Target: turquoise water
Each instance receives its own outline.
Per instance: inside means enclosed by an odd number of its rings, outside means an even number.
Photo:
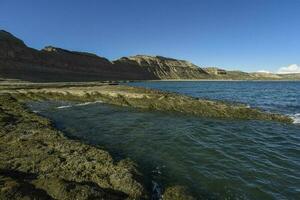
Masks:
[[[153,185],[152,181],[164,188],[171,185],[186,185],[193,194],[199,199],[299,199],[300,195],[300,126],[295,124],[288,125],[279,123],[259,121],[236,121],[207,119],[154,112],[141,112],[133,109],[107,105],[99,103],[91,104],[77,104],[65,102],[36,102],[28,104],[32,109],[53,120],[56,126],[65,132],[67,136],[76,138],[91,144],[97,145],[111,152],[115,159],[129,157],[137,162],[150,189]],[[153,82],[149,83],[133,83],[137,85],[184,93],[193,96],[226,100],[232,100],[246,103],[253,107],[258,107],[270,111],[275,111],[296,116],[299,111],[299,98],[300,84],[292,82],[277,83],[261,82],[183,82]],[[250,83],[252,90],[248,88]]]

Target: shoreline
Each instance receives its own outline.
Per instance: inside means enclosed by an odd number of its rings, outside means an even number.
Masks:
[[[67,84],[62,84],[58,83],[52,84],[38,84],[9,85],[9,86],[0,84],[0,94],[8,93],[18,99],[25,100],[45,100],[49,99],[60,100],[71,100],[83,102],[90,101],[101,101],[104,103],[122,106],[127,106],[147,111],[160,111],[172,113],[179,113],[203,117],[225,119],[250,120],[267,120],[288,123],[292,123],[292,119],[287,116],[279,114],[264,112],[258,109],[248,107],[247,105],[222,101],[201,99],[175,93],[140,87],[134,87],[120,84],[101,83]]]
[[[265,79],[267,80],[251,79],[247,80],[243,79],[238,80],[232,79],[162,79],[160,80],[150,80],[132,81],[135,82],[194,82],[192,81],[197,82],[300,82],[300,80],[288,80],[277,79],[271,80]]]
[[[0,133],[0,184],[1,188],[0,195],[0,199],[23,198],[36,199],[66,199],[70,200],[77,199],[91,199],[89,198],[118,200],[121,199],[152,199],[151,189],[147,189],[144,175],[139,172],[139,167],[132,161],[128,158],[116,161],[107,150],[83,142],[74,138],[70,138],[56,128],[49,119],[41,116],[33,111],[29,110],[25,104],[8,94],[0,94],[0,124],[1,128]],[[164,199],[173,199],[173,195],[178,196],[182,199],[195,200],[189,194],[184,186],[175,185],[165,188]]]
[[[0,163],[0,179],[4,184],[0,194],[1,199],[9,198],[16,191],[22,193],[20,190],[24,187],[32,187],[23,194],[18,195],[27,196],[31,198],[36,198],[49,195],[49,199],[84,199],[84,196],[90,196],[94,198],[117,199],[146,199],[148,195],[141,181],[141,177],[137,170],[137,166],[130,160],[122,160],[116,163],[107,151],[92,146],[66,137],[63,133],[57,130],[49,120],[27,109],[25,105],[9,95],[0,95],[0,109],[3,111],[0,115],[0,121],[2,129],[0,133],[1,140],[0,145],[1,150]],[[26,176],[33,176],[28,181]],[[66,188],[73,186],[70,191]]]
[[[208,117],[226,119],[249,120],[268,120],[286,123],[291,123],[291,119],[285,116],[274,114],[265,113],[255,109],[248,108],[243,105],[233,105],[215,101],[203,100],[182,95],[137,87],[132,87],[121,85],[98,84],[86,83],[82,85],[65,85],[58,83],[56,85],[36,84],[11,85],[7,86],[0,84],[0,139],[0,183],[4,189],[0,194],[2,199],[9,199],[10,195],[26,195],[31,198],[37,198],[44,195],[57,199],[84,199],[82,195],[90,195],[96,198],[117,199],[150,199],[151,192],[146,189],[143,181],[143,177],[135,163],[127,159],[117,162],[110,156],[109,152],[75,140],[65,137],[61,131],[57,130],[49,120],[25,108],[25,101],[63,100],[83,103],[100,101],[104,103],[120,106],[128,106],[147,111],[160,111],[170,113],[188,114],[201,117]],[[164,198],[169,200],[175,194],[183,199],[193,199],[184,187],[175,185],[165,189]],[[22,192],[25,187],[29,193]],[[68,189],[72,184],[72,190]]]

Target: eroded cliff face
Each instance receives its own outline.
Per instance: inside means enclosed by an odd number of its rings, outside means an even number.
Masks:
[[[48,46],[41,50],[37,50],[29,47],[21,40],[14,36],[10,33],[0,29],[0,78],[19,79],[27,81],[39,82],[80,81],[122,80],[150,80],[173,79],[213,79],[236,80],[300,80],[300,74],[282,74],[260,73],[248,73],[240,71],[228,71],[214,67],[201,68],[187,61],[159,56],[152,56],[140,55],[121,58],[112,62],[105,58],[91,53],[83,52],[71,51],[55,47]]]
[[[41,50],[41,51],[27,47],[24,42],[6,31],[0,31],[0,77],[5,78],[13,78],[31,81],[86,81],[109,80],[114,80],[127,79],[132,80],[147,79],[151,76],[139,68],[127,68],[116,66],[107,59],[90,53],[71,51],[49,46]]]
[[[209,76],[204,70],[197,66],[189,62],[184,60],[180,60],[158,56],[136,55],[138,56],[123,57],[115,61],[114,60],[114,64],[125,66],[135,66],[143,69],[151,73],[157,79],[199,79],[204,78]]]
[[[72,51],[50,46],[45,47],[41,51],[27,47],[24,42],[6,31],[0,30],[0,77],[5,78],[13,78],[31,81],[86,81],[109,80],[144,80],[167,79],[196,79],[205,77],[207,73],[191,63],[185,61],[162,57],[141,56],[125,57],[110,63],[108,59],[89,53]]]

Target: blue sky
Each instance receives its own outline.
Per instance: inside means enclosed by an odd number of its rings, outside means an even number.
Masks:
[[[47,45],[51,45],[73,50],[92,52],[110,59],[115,59],[120,57],[139,54],[160,55],[188,60],[200,66],[218,66],[228,69],[238,69],[246,71],[256,71],[261,70],[276,71],[280,68],[292,64],[300,64],[300,0],[175,0],[63,0],[0,0],[0,29],[4,29],[23,39],[27,45],[39,49]]]

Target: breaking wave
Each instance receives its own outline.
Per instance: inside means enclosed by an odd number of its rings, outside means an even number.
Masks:
[[[72,107],[72,105],[63,105],[65,106],[61,106],[55,107],[58,109],[62,109]]]
[[[56,107],[57,109],[61,109],[73,107],[82,106],[93,104],[100,103],[104,103],[101,101],[95,101],[91,102],[86,102],[77,104],[69,105],[65,105]]]
[[[300,113],[297,113],[293,115],[290,117],[294,120],[294,124],[300,124]]]

